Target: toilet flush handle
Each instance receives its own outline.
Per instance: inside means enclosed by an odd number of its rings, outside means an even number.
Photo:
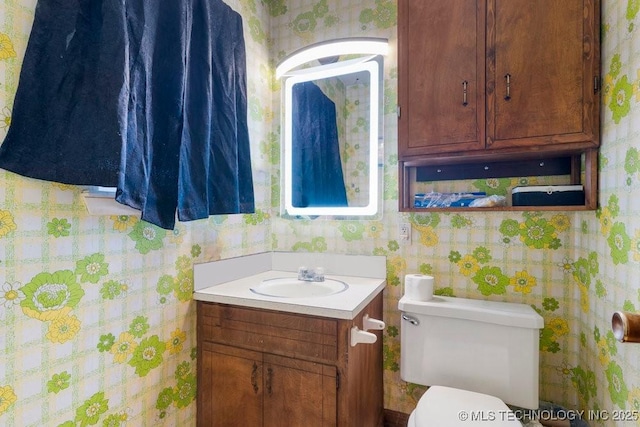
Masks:
[[[419,320],[413,317],[407,315],[403,313],[402,316],[401,316],[403,320],[407,321],[413,325],[416,326],[418,326],[420,322],[419,321]]]

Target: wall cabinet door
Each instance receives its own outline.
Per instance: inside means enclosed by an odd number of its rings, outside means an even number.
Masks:
[[[598,146],[598,73],[599,63],[597,7],[593,0],[489,0],[487,7],[487,123],[487,147],[493,149],[501,148],[577,144],[587,148]]]
[[[484,148],[485,134],[485,1],[454,0],[431,1],[399,0],[398,45],[399,134],[399,150],[401,157],[447,152],[476,150]]]

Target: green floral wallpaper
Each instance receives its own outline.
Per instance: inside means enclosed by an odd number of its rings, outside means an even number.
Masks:
[[[228,3],[243,15],[249,69],[259,71],[248,75],[250,103],[250,130],[253,147],[252,158],[256,189],[257,211],[252,215],[218,216],[190,223],[180,223],[170,232],[128,216],[89,217],[80,196],[80,188],[28,179],[0,170],[0,425],[9,427],[74,426],[180,426],[195,425],[196,368],[195,305],[192,301],[192,264],[271,249],[269,219],[270,215],[269,164],[257,148],[272,130],[274,118],[271,101],[269,49],[265,35],[268,31],[268,13],[262,4],[245,0]],[[34,0],[7,0],[0,3],[0,141],[7,134],[21,63],[33,18]]]
[[[250,126],[257,207],[255,215],[218,216],[191,223],[179,223],[175,231],[165,231],[128,216],[88,217],[78,188],[30,180],[0,170],[0,426],[54,426],[195,425],[195,309],[191,299],[193,263],[270,250],[386,255],[387,259],[384,348],[385,408],[410,413],[425,387],[403,382],[399,377],[400,321],[397,306],[404,274],[418,272],[435,275],[437,294],[528,303],[546,319],[541,335],[541,398],[569,407],[590,410],[640,410],[640,346],[617,343],[610,330],[611,314],[617,310],[637,311],[640,301],[640,234],[638,184],[640,177],[640,61],[639,2],[635,0],[603,0],[602,33],[603,90],[599,209],[595,212],[398,214],[396,94],[396,5],[394,0],[229,0],[229,4],[243,15],[248,53]],[[279,59],[312,42],[350,36],[389,37],[393,48],[385,60],[384,181],[383,215],[375,220],[293,220],[279,215],[280,149],[280,83],[272,77]],[[34,0],[6,0],[0,4],[0,140],[10,123],[12,103],[33,14]],[[473,181],[473,187],[495,194],[505,194],[513,185],[536,184],[538,178],[521,178]],[[400,244],[397,234],[399,222],[412,222],[412,244]],[[590,420],[591,425],[640,425],[609,420]]]

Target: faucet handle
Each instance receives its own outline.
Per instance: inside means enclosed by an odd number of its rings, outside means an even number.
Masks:
[[[300,266],[298,269],[298,280],[306,280],[308,273],[309,269],[305,266]]]
[[[316,267],[314,271],[314,280],[317,281],[324,281],[324,269],[321,267]]]

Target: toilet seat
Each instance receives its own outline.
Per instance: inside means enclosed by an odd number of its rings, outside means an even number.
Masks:
[[[521,423],[517,420],[514,414],[503,401],[493,396],[454,388],[439,386],[431,386],[421,398],[416,408],[410,416],[408,427],[467,427],[480,426],[503,427],[522,427]]]

